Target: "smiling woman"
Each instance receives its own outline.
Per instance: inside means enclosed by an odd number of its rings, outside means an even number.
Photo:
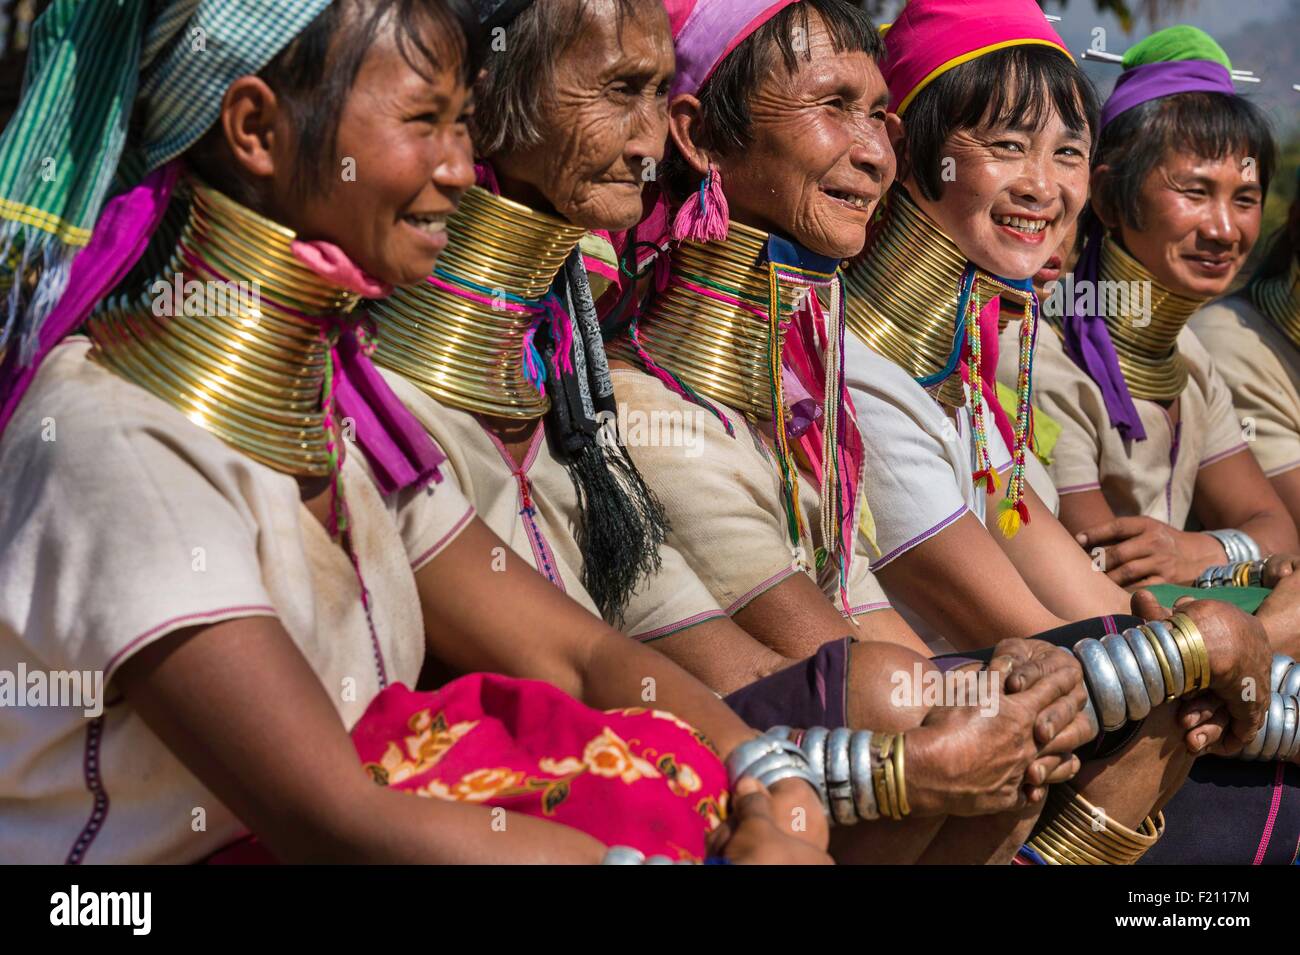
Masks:
[[[456,0],[184,0],[103,5],[57,0],[38,28],[37,51],[94,50],[102,56],[34,60],[32,91],[3,140],[0,168],[22,170],[33,142],[82,147],[112,99],[65,95],[68,89],[143,90],[127,140],[127,102],[100,143],[104,166],[70,192],[1,177],[3,230],[44,266],[0,375],[0,662],[102,671],[115,703],[87,721],[77,710],[0,711],[0,858],[20,861],[196,862],[257,835],[263,860],[589,862],[662,852],[687,862],[704,857],[734,787],[704,731],[727,753],[754,735],[704,687],[588,614],[518,560],[476,518],[444,456],[369,362],[369,328],[352,314],[358,301],[428,277],[447,242],[441,224],[474,179],[464,108],[477,67],[475,18]],[[713,846],[735,859],[825,862],[820,848],[781,834],[758,784],[737,779],[735,812]],[[429,650],[467,675],[432,693],[412,693]],[[217,283],[253,289],[253,296],[187,296],[183,308],[159,308],[150,296]],[[647,679],[659,704],[690,712],[702,729],[640,706]],[[190,36],[198,29],[223,56],[190,56]],[[797,778],[784,784],[816,812],[816,794]],[[484,803],[510,805],[508,834]],[[113,172],[132,185],[109,198]]]
[[[1050,473],[1061,495],[1061,519],[1087,548],[1105,547],[1107,573],[1123,586],[1161,582],[1188,583],[1229,556],[1215,535],[1182,530],[1192,515],[1203,528],[1228,528],[1219,537],[1243,541],[1243,558],[1294,549],[1297,539],[1294,523],[1247,448],[1225,383],[1186,323],[1200,303],[1227,290],[1259,237],[1262,201],[1274,164],[1273,138],[1259,110],[1233,92],[1226,54],[1209,36],[1191,27],[1174,27],[1149,37],[1126,53],[1124,73],[1107,103],[1092,172],[1092,216],[1083,224],[1087,242],[1070,279],[1077,296],[1062,318],[1053,316],[1039,348],[1036,401],[1064,426]],[[1002,377],[1009,382],[1012,369],[1004,360]]]

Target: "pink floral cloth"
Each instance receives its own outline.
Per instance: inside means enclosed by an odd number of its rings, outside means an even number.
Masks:
[[[698,861],[706,855],[705,836],[724,819],[727,807],[727,772],[706,737],[667,712],[639,708],[605,711],[592,710],[547,683],[474,673],[430,693],[414,692],[397,683],[376,697],[351,734],[365,768],[376,782],[425,797],[497,806],[571,826],[609,845],[628,845],[645,853]]]

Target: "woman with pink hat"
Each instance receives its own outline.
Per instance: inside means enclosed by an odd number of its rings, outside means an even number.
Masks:
[[[670,106],[674,150],[662,177],[677,202],[668,267],[656,270],[656,295],[631,315],[615,353],[643,372],[615,371],[619,399],[645,412],[705,413],[710,441],[696,466],[663,449],[630,448],[644,474],[666,499],[674,543],[752,639],[792,657],[803,655],[805,669],[823,679],[833,669],[820,666],[842,625],[825,613],[836,608],[857,618],[861,637],[915,642],[915,636],[884,606],[864,615],[849,595],[858,584],[861,557],[869,557],[872,520],[856,494],[864,437],[853,422],[841,361],[846,349],[837,270],[839,260],[860,251],[871,207],[892,180],[892,158],[885,144],[885,93],[870,56],[852,61],[871,49],[833,3],[732,10],[704,3],[673,12],[681,86]],[[1257,663],[1259,640],[1214,625],[1219,680],[1226,688],[1237,665]],[[660,647],[699,668],[745,659],[669,638]],[[1155,840],[1155,822],[1128,836],[1129,858]],[[984,826],[991,849],[1007,845],[1016,830]],[[662,233],[651,216],[636,237],[657,243]],[[941,857],[954,843],[942,837],[931,845],[931,858]],[[1244,734],[1258,717],[1239,707]],[[776,564],[783,547],[795,557],[784,568]],[[742,691],[732,697],[733,705],[755,705]],[[1117,725],[1111,700],[1105,722],[1110,730]],[[772,561],[770,577],[757,573],[762,561]],[[1217,612],[1197,609],[1209,627]],[[970,829],[956,842],[971,850]],[[1204,680],[1211,679],[1211,667],[1196,665]]]

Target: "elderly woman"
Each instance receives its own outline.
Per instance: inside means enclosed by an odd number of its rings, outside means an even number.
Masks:
[[[1091,180],[1093,213],[1084,252],[1071,278],[1076,295],[1040,342],[1035,377],[1036,399],[1063,427],[1050,472],[1061,496],[1061,519],[1087,549],[1101,553],[1107,574],[1124,587],[1163,582],[1221,581],[1231,574],[1211,569],[1230,560],[1249,577],[1248,561],[1296,548],[1296,526],[1246,445],[1227,387],[1200,343],[1184,326],[1200,304],[1226,291],[1258,238],[1262,200],[1275,162],[1272,135],[1259,110],[1233,93],[1228,57],[1209,36],[1191,27],[1174,27],[1149,37],[1125,54],[1125,70],[1104,109]],[[1294,627],[1273,636],[1278,649],[1296,652]],[[1191,514],[1207,531],[1183,530]],[[1001,377],[1009,382],[1012,366],[1004,357]]]
[[[817,713],[752,705],[754,700],[781,701],[809,677],[805,668],[781,673],[792,661],[764,651],[723,612],[713,594],[664,536],[662,509],[619,444],[629,416],[614,413],[604,350],[578,245],[584,230],[619,231],[640,219],[642,171],[661,159],[667,132],[666,90],[674,68],[668,22],[657,0],[635,3],[541,0],[500,20],[511,55],[492,58],[478,85],[476,135],[483,157],[479,180],[447,227],[454,243],[427,282],[372,306],[382,334],[376,355],[394,389],[449,453],[453,472],[484,519],[526,561],[592,616],[566,618],[575,630],[601,629],[596,615],[657,646],[679,638],[698,651],[679,660],[706,679],[721,669],[713,660],[735,647],[771,675],[755,692],[728,700],[755,725],[821,723],[893,728],[869,715],[889,710],[889,669],[912,667],[893,647],[863,647],[846,666],[861,675],[848,692],[844,682]],[[992,720],[976,716],[977,710],[954,713],[946,725],[912,730],[905,741],[913,778],[936,780],[907,788],[915,814],[989,811],[1021,798],[1015,790],[1037,757],[1027,745],[1035,720],[1070,725],[1079,701],[1057,699],[1074,681],[1062,671]],[[930,775],[929,767],[963,758],[947,749],[961,724],[977,731],[970,748],[1007,754],[960,779],[977,798],[955,802],[957,782]],[[861,844],[853,857],[892,858],[877,827],[865,827],[848,841]],[[1066,739],[1083,739],[1080,720],[1029,779],[1073,771],[1059,766]],[[772,787],[779,804],[795,808],[809,793],[789,779]],[[521,84],[524,75],[550,77],[544,84]]]
[[[1300,302],[1300,196],[1292,203],[1287,223],[1272,237],[1267,254],[1245,288],[1202,308],[1189,320],[1189,326],[1214,358],[1215,367],[1230,388],[1236,413],[1248,431],[1250,449],[1294,521],[1300,522]]]
[[[670,266],[657,283],[661,290],[632,323],[617,353],[650,372],[615,371],[616,389],[631,413],[700,415],[708,441],[697,462],[677,450],[635,445],[630,450],[650,482],[664,494],[673,524],[671,538],[714,593],[754,592],[738,602],[733,618],[754,641],[792,656],[817,636],[845,579],[851,588],[861,570],[844,568],[849,549],[837,545],[843,518],[856,533],[856,495],[834,484],[857,479],[856,432],[835,376],[837,261],[860,250],[871,205],[893,177],[884,124],[885,90],[871,55],[879,48],[840,3],[808,3],[732,10],[705,3],[675,14],[681,92],[670,105],[675,159],[665,170],[667,184],[679,201]],[[766,582],[759,573],[795,542],[813,550],[829,593],[819,592],[811,567],[784,568]],[[828,427],[788,420],[773,387],[806,390]],[[742,654],[669,638],[660,648],[719,667]],[[858,617],[864,640],[899,626],[884,610]],[[935,839],[927,858],[944,858],[944,846],[979,840],[968,828]],[[821,488],[784,451],[796,427],[806,471],[820,474]],[[827,493],[842,495],[827,521]],[[979,835],[1005,832],[987,823]],[[652,220],[637,235],[655,235]],[[782,42],[804,36],[809,46]]]
[[[56,2],[39,25],[36,51],[81,50],[74,78],[55,59],[34,62],[29,92],[3,143],[5,235],[21,245],[22,270],[39,263],[36,288],[19,305],[0,381],[0,661],[32,673],[86,672],[84,703],[0,711],[0,856],[25,861],[199,861],[253,831],[279,859],[584,862],[701,858],[733,792],[737,806],[711,846],[736,861],[825,861],[825,853],[778,830],[762,782],[807,771],[772,741],[760,741],[704,687],[651,652],[604,627],[573,625],[582,613],[527,567],[490,567],[499,540],[475,517],[437,449],[367,362],[363,331],[346,316],[358,299],[427,277],[446,243],[445,220],[473,179],[464,117],[477,23],[453,1],[295,0],[269,7],[249,0],[208,0],[165,7]],[[58,163],[84,162],[93,135],[100,164],[55,190],[14,157],[48,150]],[[471,674],[433,693],[411,693],[427,651]],[[664,712],[643,710],[645,679],[657,688],[656,702],[684,714],[731,756],[732,779],[700,732]],[[200,28],[223,57],[192,57],[189,38]],[[485,803],[515,811],[505,831]],[[138,125],[123,139],[138,81]],[[65,96],[70,82],[105,96]],[[126,188],[107,200],[114,172]]]

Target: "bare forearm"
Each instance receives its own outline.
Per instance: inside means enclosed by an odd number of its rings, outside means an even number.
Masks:
[[[646,645],[669,658],[717,693],[723,696],[756,682],[797,662],[770,649],[744,631],[728,618],[709,621],[654,641]]]
[[[1060,623],[1040,602],[992,536],[973,514],[967,514],[881,568],[876,574],[891,596],[901,601],[957,649],[972,649],[989,646],[1004,638],[1030,636]],[[881,639],[873,632],[868,639]]]
[[[576,829],[498,808],[428,799],[410,793],[375,788],[355,809],[320,831],[299,833],[282,851],[281,861],[291,863],[470,864],[597,864],[607,849],[598,840]]]
[[[1031,590],[1038,603],[1055,621],[1040,621],[1040,629],[1007,635],[1027,637],[1063,623],[1106,614],[1127,613],[1129,605],[1128,594],[1108,577],[1030,488],[1026,490],[1026,499],[1032,519],[1014,538],[1007,538],[994,529],[990,532]]]
[[[705,734],[725,757],[736,745],[756,735],[718,696],[676,664],[657,652],[612,632],[607,637],[594,643],[578,674],[581,684],[580,699],[596,709],[611,709],[640,705],[670,712]]]

